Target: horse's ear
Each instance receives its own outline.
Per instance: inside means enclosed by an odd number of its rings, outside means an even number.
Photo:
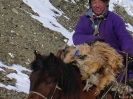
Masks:
[[[34,60],[37,60],[41,58],[42,57],[41,54],[38,53],[37,50],[34,50],[34,54],[35,54]]]
[[[55,60],[55,55],[52,53],[50,53],[50,57],[49,55],[50,60],[54,62]]]

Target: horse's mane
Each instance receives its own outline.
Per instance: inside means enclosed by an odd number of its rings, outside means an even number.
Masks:
[[[79,98],[79,90],[81,90],[77,87],[79,87],[78,81],[77,72],[79,73],[79,68],[78,70],[77,66],[72,65],[71,63],[67,64],[64,63],[61,59],[57,57],[52,54],[51,54],[48,56],[43,56],[39,54],[38,53],[36,60],[31,63],[31,68],[33,71],[37,71],[39,70],[43,71],[47,73],[52,77],[53,77],[58,81],[58,85],[62,90],[65,95],[69,97],[68,98],[72,96],[76,97],[76,99]]]

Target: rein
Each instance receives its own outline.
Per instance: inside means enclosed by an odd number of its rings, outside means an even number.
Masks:
[[[30,91],[30,92],[26,99],[29,99],[27,98],[31,95],[29,94],[33,94],[32,93],[42,97],[44,99],[49,99],[47,97],[43,95],[38,92],[34,91]],[[53,93],[51,97],[49,98],[52,99],[56,91],[56,89],[61,90],[60,86],[59,88],[58,86],[58,82],[57,82]]]

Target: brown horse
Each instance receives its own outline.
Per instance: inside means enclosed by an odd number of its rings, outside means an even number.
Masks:
[[[96,97],[94,94],[95,92],[95,88],[93,88],[87,92],[83,91],[83,89],[85,85],[81,80],[81,77],[79,69],[74,65],[70,63],[69,64],[65,64],[61,59],[55,56],[54,56],[51,52],[49,56],[44,56],[40,54],[38,54],[35,50],[35,56],[36,56],[35,60],[31,63],[31,68],[33,71],[30,76],[30,92],[28,97],[26,98],[29,99],[101,99],[100,95]],[[108,94],[104,99],[112,99],[111,95]],[[119,98],[114,98],[117,99]]]

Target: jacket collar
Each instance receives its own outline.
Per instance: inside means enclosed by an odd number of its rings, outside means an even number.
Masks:
[[[106,19],[108,12],[108,7],[106,7],[102,14],[103,15],[97,16],[96,16],[92,10],[92,8],[90,8],[88,12],[87,11],[86,15],[89,16],[90,20],[91,20],[92,24],[91,24],[93,29],[95,30],[95,25],[97,25],[101,19],[101,21],[104,19]]]

